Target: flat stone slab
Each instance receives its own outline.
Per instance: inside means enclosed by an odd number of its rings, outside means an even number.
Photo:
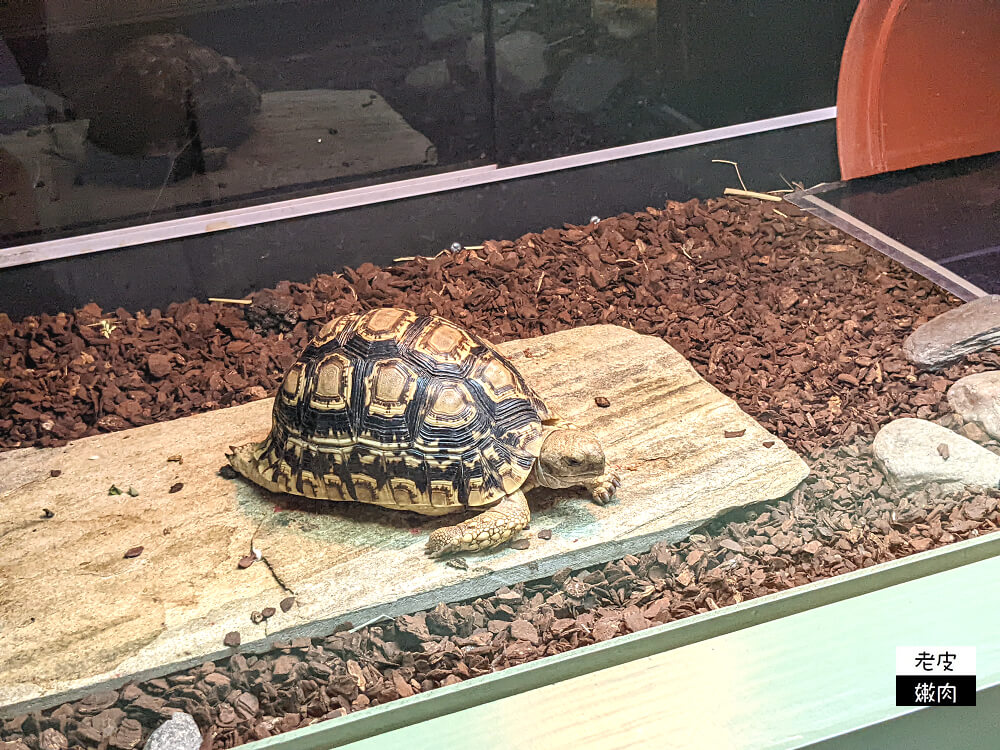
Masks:
[[[261,438],[270,427],[271,399],[173,421],[80,440],[60,449],[26,449],[0,454],[0,643],[0,714],[56,701],[39,699],[137,675],[145,677],[227,654],[222,642],[227,631],[240,631],[244,649],[263,649],[273,639],[328,632],[333,623],[350,617],[354,625],[488,592],[504,584],[548,575],[563,567],[588,565],[647,550],[655,540],[677,541],[705,521],[731,508],[786,496],[808,475],[808,467],[797,455],[699,376],[684,358],[662,340],[613,326],[592,326],[500,346],[557,413],[597,434],[623,481],[615,502],[601,508],[579,491],[539,490],[528,495],[533,511],[528,550],[505,549],[464,556],[467,570],[427,558],[422,550],[430,530],[462,516],[430,518],[367,506],[316,501],[269,493],[240,478],[228,480],[218,474],[226,447]],[[296,605],[256,626],[249,613],[277,605],[294,592]],[[236,564],[255,547],[265,558],[241,571]],[[141,555],[126,559],[125,552],[140,545]],[[609,399],[607,409],[595,405],[598,395]],[[551,540],[536,537],[541,529],[552,530]]]

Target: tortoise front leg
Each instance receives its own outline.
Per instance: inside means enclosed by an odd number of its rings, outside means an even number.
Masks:
[[[432,532],[426,546],[426,553],[433,557],[461,551],[478,551],[498,546],[508,541],[519,531],[527,527],[530,520],[530,511],[523,490],[518,490],[506,496],[494,506],[479,515],[458,524],[438,529]]]
[[[612,499],[621,483],[620,479],[613,471],[609,471],[597,477],[586,485],[587,489],[591,492],[592,498],[598,505],[605,505]]]

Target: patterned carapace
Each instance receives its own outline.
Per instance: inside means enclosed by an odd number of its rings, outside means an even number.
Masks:
[[[391,308],[344,316],[326,325],[289,370],[275,399],[271,433],[254,452],[258,481],[270,490],[338,501],[356,501],[435,515],[493,503],[522,486],[539,454],[543,421],[550,417],[545,405],[508,361],[487,342],[444,319]]]

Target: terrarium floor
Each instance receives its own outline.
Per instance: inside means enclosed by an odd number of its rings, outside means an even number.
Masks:
[[[576,568],[647,550],[653,540],[677,541],[702,522],[735,507],[785,496],[807,476],[808,466],[791,450],[696,373],[689,363],[663,340],[614,326],[589,326],[499,346],[558,413],[597,434],[623,481],[616,501],[602,508],[575,492],[533,492],[530,547],[467,555],[465,569],[426,558],[422,548],[430,530],[456,517],[430,518],[361,506],[324,503],[270,494],[241,479],[226,480],[218,472],[227,446],[260,438],[269,427],[271,401],[267,400],[77,441],[62,448],[17,450],[0,455],[0,575],[0,634],[6,646],[0,660],[0,707],[135,675],[150,676],[224,655],[223,636],[239,630],[244,649],[258,650],[275,639],[330,632],[332,622],[348,619],[359,625],[379,615],[391,616],[496,590],[501,584],[541,577],[567,566]],[[236,564],[253,546],[265,559],[241,570]],[[276,615],[253,625],[250,613],[276,607]],[[296,604],[284,613],[278,603],[293,595]],[[142,546],[140,556],[125,558],[126,550]],[[609,408],[595,405],[597,395],[609,399]],[[552,530],[551,540],[537,538],[541,529]]]

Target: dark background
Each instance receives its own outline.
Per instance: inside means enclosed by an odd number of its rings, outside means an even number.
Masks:
[[[71,118],[90,81],[128,40],[150,33],[181,33],[232,58],[261,91],[308,89],[373,89],[437,148],[438,165],[285,187],[223,202],[160,206],[143,216],[113,216],[112,206],[90,205],[86,225],[18,227],[15,214],[0,217],[0,247],[22,244],[485,164],[510,165],[654,139],[834,105],[840,55],[857,0],[754,0],[662,0],[644,10],[589,0],[538,0],[532,3],[464,0],[467,20],[443,36],[428,32],[428,19],[454,10],[455,2],[374,0],[363,3],[329,0],[251,1],[226,9],[154,18],[135,9],[178,6],[177,0],[137,0],[117,16],[87,25],[57,24],[40,0],[11,0],[0,7],[0,93],[29,85],[62,103],[47,119]],[[663,203],[667,199],[715,196],[737,183],[731,167],[711,163],[712,157],[738,161],[749,188],[785,188],[782,177],[808,185],[838,179],[833,122],[824,123],[492,185],[78,257],[0,271],[0,309],[14,316],[71,308],[94,300],[105,306],[151,307],[191,296],[237,296],[284,279],[297,279],[365,261],[386,262],[399,256],[437,252],[457,240],[468,244]],[[513,37],[544,45],[544,69],[528,86],[511,86],[501,50]],[[443,60],[449,79],[432,89],[416,89],[406,81],[415,67]],[[5,134],[22,125],[0,99],[0,158]],[[584,77],[572,73],[588,62]]]

